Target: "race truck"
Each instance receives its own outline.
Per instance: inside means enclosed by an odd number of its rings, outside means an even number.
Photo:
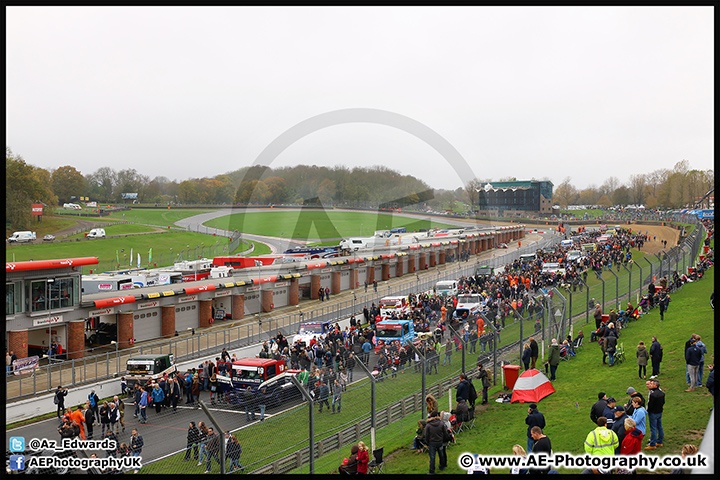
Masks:
[[[372,340],[375,344],[374,350],[377,355],[382,346],[396,342],[401,345],[408,344],[416,339],[416,334],[412,320],[400,320],[384,319],[376,324],[375,335]]]
[[[391,316],[393,313],[397,316],[404,314],[409,314],[411,310],[407,296],[389,296],[381,299],[379,303],[380,312],[380,316],[384,318]]]
[[[223,362],[218,362],[218,371],[224,374],[217,374],[219,393],[227,395],[227,400],[230,405],[244,406],[244,392],[249,386],[254,396],[264,395],[264,401],[266,405],[271,406],[281,405],[289,400],[302,397],[300,393],[291,381],[288,376],[298,374],[300,370],[286,370],[284,360],[280,360],[256,358],[242,358],[231,363]],[[265,393],[260,392],[262,388],[266,389]]]
[[[134,384],[139,384],[144,386],[150,380],[159,382],[167,373],[168,377],[177,371],[173,354],[149,354],[134,356],[128,359],[127,364],[127,368],[128,372],[126,376],[128,387],[132,388]]]
[[[474,316],[482,311],[482,296],[478,294],[461,294],[457,296],[457,305],[453,313],[453,318],[461,322],[463,322],[469,318],[473,318]]]
[[[332,330],[332,322],[329,321],[317,322],[310,322],[302,323],[298,332],[292,339],[291,345],[294,345],[298,341],[302,342],[306,347],[314,337],[318,341],[319,341],[325,338],[328,333]]]

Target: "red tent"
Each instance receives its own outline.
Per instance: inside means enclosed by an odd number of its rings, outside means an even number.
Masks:
[[[548,378],[541,372],[535,369],[529,369],[522,373],[517,380],[514,386],[511,403],[519,402],[522,403],[536,403],[547,396],[555,392],[555,390]]]

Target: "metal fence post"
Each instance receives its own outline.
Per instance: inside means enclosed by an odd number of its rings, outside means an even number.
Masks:
[[[629,278],[628,287],[628,303],[632,302],[631,301],[632,283],[632,273],[630,269],[627,266],[623,265],[623,267],[628,273]]]
[[[616,291],[615,304],[618,305],[619,293],[619,278],[617,274],[610,269],[609,268],[610,273],[614,275],[615,276],[616,286]]]
[[[361,362],[356,362],[356,365],[360,365],[368,377],[371,383],[371,451],[375,451],[376,416],[376,410],[375,406],[376,396],[376,380],[368,368],[363,361],[359,361]]]
[[[421,411],[421,419],[427,419],[426,404],[425,399],[427,395],[426,386],[426,368],[427,368],[425,355],[422,355],[415,345],[411,342],[409,344],[415,352],[421,361],[422,375],[422,380],[421,389],[422,395],[421,402],[422,406]]]
[[[313,399],[297,377],[297,375],[291,375],[289,378],[301,394],[308,403],[309,417],[309,473],[314,475],[314,412]]]

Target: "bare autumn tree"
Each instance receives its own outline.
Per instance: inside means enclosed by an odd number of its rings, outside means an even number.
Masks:
[[[561,209],[566,209],[568,205],[574,204],[579,195],[576,188],[571,183],[571,178],[568,176],[556,187],[553,193],[553,197],[554,203],[557,203]]]

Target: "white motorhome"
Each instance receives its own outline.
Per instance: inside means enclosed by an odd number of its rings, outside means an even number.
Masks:
[[[105,229],[103,228],[93,228],[86,236],[86,238],[103,238],[106,236]]]
[[[30,242],[36,240],[36,232],[26,231],[17,231],[12,234],[8,239],[8,243],[21,242]]]
[[[441,281],[437,282],[434,288],[435,295],[448,296],[453,296],[457,294],[458,290],[458,286],[457,281],[451,280],[446,281]]]

